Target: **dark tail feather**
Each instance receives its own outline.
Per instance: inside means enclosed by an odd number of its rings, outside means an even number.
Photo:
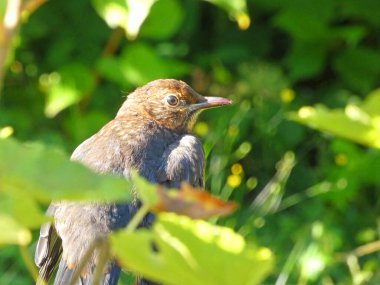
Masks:
[[[54,285],[65,285],[69,284],[75,272],[75,269],[69,269],[65,261],[61,260],[55,279]],[[120,274],[120,269],[114,262],[109,266],[109,270],[104,274],[102,282],[99,284],[106,285],[117,285]],[[93,284],[93,276],[94,278],[93,271],[91,275],[90,273],[87,278],[81,277],[74,283],[77,285],[99,285],[97,284]]]

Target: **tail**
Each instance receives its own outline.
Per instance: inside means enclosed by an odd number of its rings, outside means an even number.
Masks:
[[[69,269],[65,261],[61,259],[55,278],[54,285],[69,285],[72,279],[75,274],[76,269]],[[111,262],[100,283],[100,284],[105,285],[117,285],[120,274],[120,267],[117,266],[115,262]],[[98,284],[93,284],[94,275],[94,271],[85,276],[81,276],[76,280],[75,285],[100,285]]]

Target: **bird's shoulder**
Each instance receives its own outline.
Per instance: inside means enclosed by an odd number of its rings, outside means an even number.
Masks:
[[[117,120],[112,120],[92,136],[81,143],[74,151],[71,157],[71,160],[78,161],[99,173],[113,173],[119,175],[123,174],[126,159],[133,146],[132,144],[140,129],[138,125],[132,126],[131,122],[123,120]]]

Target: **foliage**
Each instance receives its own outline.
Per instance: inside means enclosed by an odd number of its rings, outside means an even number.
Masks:
[[[220,226],[232,228],[245,238],[248,243],[260,244],[272,250],[277,263],[264,283],[273,284],[374,284],[380,281],[378,203],[380,156],[378,145],[378,92],[380,77],[379,0],[337,0],[227,1],[223,0],[201,1],[186,0],[128,1],[107,0],[79,1],[57,1],[23,0],[19,25],[5,34],[4,17],[0,29],[0,78],[3,86],[0,101],[0,137],[12,136],[21,141],[36,141],[70,152],[114,116],[125,95],[139,85],[156,78],[173,77],[184,79],[199,92],[207,95],[227,96],[235,102],[234,106],[205,112],[193,130],[203,141],[207,157],[206,188],[219,197],[240,202],[240,209],[232,216],[216,220]],[[20,228],[29,232],[42,221],[33,218],[26,224],[16,219],[17,207],[30,207],[30,217],[42,217],[40,203],[47,203],[47,197],[30,205],[27,199],[1,191],[0,209],[6,209],[10,214],[1,223],[11,218],[15,236]],[[0,284],[23,284],[31,282],[24,263],[15,247],[6,247],[0,251]],[[39,160],[35,161],[14,154],[14,161],[23,160],[21,181],[37,171]],[[5,16],[6,5],[0,1],[0,16]],[[304,127],[298,122],[322,131],[318,132]],[[130,284],[125,274],[120,283]],[[11,161],[13,153],[3,152]],[[20,235],[25,237],[23,244],[29,241],[28,235]],[[6,60],[1,59],[7,50]]]

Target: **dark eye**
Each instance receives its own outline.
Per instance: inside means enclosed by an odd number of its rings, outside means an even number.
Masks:
[[[169,105],[173,106],[177,105],[179,100],[178,99],[177,97],[173,95],[170,95],[166,97],[166,100]]]

